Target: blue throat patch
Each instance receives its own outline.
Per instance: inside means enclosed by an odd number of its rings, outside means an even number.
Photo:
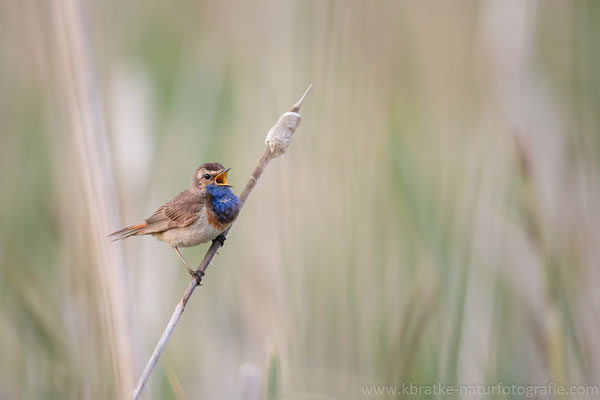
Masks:
[[[235,215],[238,209],[239,202],[237,196],[233,194],[229,187],[220,185],[216,185],[213,183],[206,187],[207,192],[211,195],[212,199],[211,200],[216,216],[222,222],[231,220]]]

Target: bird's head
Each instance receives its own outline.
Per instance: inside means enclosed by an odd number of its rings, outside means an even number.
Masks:
[[[200,192],[204,191],[207,186],[211,184],[224,187],[230,187],[226,180],[227,174],[230,168],[225,169],[222,164],[213,162],[200,165],[196,170],[190,186],[193,190]]]

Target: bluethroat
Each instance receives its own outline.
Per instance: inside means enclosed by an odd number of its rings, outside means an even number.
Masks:
[[[151,235],[170,244],[186,267],[189,273],[197,280],[201,279],[197,272],[191,269],[177,247],[192,247],[216,239],[223,243],[224,239],[223,232],[230,227],[237,216],[239,211],[239,200],[232,192],[226,180],[227,173],[230,169],[226,169],[219,163],[204,163],[197,168],[188,188],[159,208],[148,218],[135,225],[129,226],[115,232],[110,235],[115,240],[124,239],[131,236]]]

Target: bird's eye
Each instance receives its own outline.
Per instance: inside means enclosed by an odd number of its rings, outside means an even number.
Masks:
[[[204,173],[204,177],[207,181],[208,180],[211,178],[211,174],[210,176],[207,172],[205,175]]]

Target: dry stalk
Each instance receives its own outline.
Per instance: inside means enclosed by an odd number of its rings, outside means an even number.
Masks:
[[[254,170],[239,198],[239,206],[242,207],[268,164],[271,160],[285,153],[292,137],[300,122],[299,111],[305,98],[313,86],[309,86],[299,101],[293,106],[289,112],[284,113],[268,133],[266,140],[267,148]],[[130,400],[138,399],[171,335],[189,299],[200,282],[217,251],[223,244],[219,241],[214,239],[197,270],[200,280],[192,279],[175,309],[169,321],[131,395]],[[230,228],[222,234],[226,237]]]

